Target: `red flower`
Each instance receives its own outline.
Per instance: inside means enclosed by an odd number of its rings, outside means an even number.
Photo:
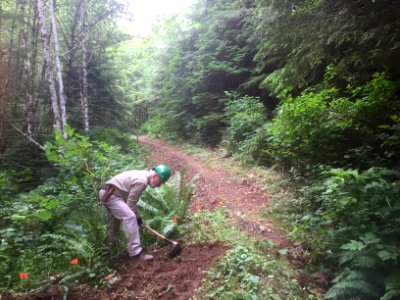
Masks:
[[[75,258],[71,260],[70,263],[70,264],[74,265],[78,263],[79,262],[78,258]]]
[[[172,219],[173,222],[176,223],[177,223],[177,218],[174,216]]]
[[[28,278],[28,274],[27,273],[23,273],[21,272],[20,271],[19,276],[21,280],[23,279],[27,279]]]

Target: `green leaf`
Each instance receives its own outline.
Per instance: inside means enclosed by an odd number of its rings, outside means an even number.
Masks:
[[[363,250],[366,246],[365,244],[359,241],[351,240],[351,242],[343,245],[339,248],[345,250],[359,251]]]
[[[22,221],[26,219],[26,216],[19,215],[17,214],[13,214],[11,217],[12,220],[15,221]]]
[[[280,249],[278,252],[282,255],[286,255],[288,253],[288,249],[284,248],[286,249]]]
[[[258,283],[260,279],[260,277],[256,275],[252,275],[251,278],[251,282],[255,284],[259,284]]]
[[[386,249],[384,250],[378,251],[378,256],[384,261],[390,260],[393,259],[397,259],[399,256],[398,250],[397,253],[393,251],[388,250],[390,249]]]
[[[49,211],[45,210],[40,210],[36,212],[36,215],[40,220],[45,221],[49,221],[47,220],[51,219],[52,215]]]

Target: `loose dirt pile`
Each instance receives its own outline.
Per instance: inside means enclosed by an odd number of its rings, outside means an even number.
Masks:
[[[198,244],[188,245],[184,247],[180,255],[172,259],[167,256],[170,248],[166,247],[154,250],[150,253],[154,256],[154,261],[150,262],[131,262],[123,258],[119,258],[120,263],[115,276],[111,279],[116,282],[109,288],[95,289],[91,287],[81,287],[77,288],[71,287],[68,293],[68,300],[81,299],[89,300],[110,299],[140,299],[144,300],[163,299],[186,300],[191,298],[197,288],[201,285],[204,275],[204,271],[208,270],[226,250],[226,245],[215,244]],[[29,294],[10,296],[12,295],[3,295],[0,299],[21,299],[28,300],[41,299],[48,300],[52,299],[56,300],[63,299],[64,291],[62,286],[54,285],[48,288],[45,292],[38,292]]]

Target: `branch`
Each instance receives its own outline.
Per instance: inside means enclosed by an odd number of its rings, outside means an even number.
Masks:
[[[32,138],[32,136],[23,132],[14,125],[10,123],[10,124],[12,127],[14,129],[19,133],[28,139],[28,141],[29,141],[35,145],[40,149],[44,151],[45,150],[44,146],[43,146]]]

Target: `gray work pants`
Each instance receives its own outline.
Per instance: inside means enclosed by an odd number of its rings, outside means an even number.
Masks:
[[[137,219],[135,214],[129,207],[126,203],[123,198],[113,195],[111,195],[107,202],[103,204],[106,206],[107,214],[107,229],[108,231],[107,240],[110,245],[115,241],[118,228],[118,220],[120,220],[122,224],[124,233],[125,233],[127,240],[127,248],[129,256],[133,256],[138,254],[141,252],[142,248],[140,244],[139,225],[138,227]],[[102,197],[106,191],[104,190],[100,190],[99,194],[100,200]]]

